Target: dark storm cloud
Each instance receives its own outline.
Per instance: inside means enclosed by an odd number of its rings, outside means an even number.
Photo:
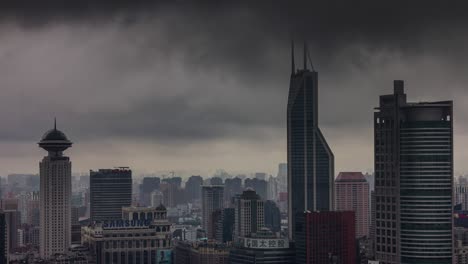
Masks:
[[[320,122],[327,137],[338,153],[343,141],[364,145],[371,151],[372,109],[378,103],[378,95],[392,92],[392,79],[406,79],[409,98],[413,100],[466,99],[467,63],[468,3],[445,4],[440,1],[383,2],[371,1],[228,1],[222,2],[196,1],[83,1],[20,1],[2,2],[0,10],[0,120],[3,126],[0,132],[0,141],[35,142],[50,125],[54,116],[58,116],[59,124],[76,143],[116,138],[128,140],[155,141],[161,144],[205,142],[225,140],[262,141],[285,141],[285,117],[290,68],[290,36],[296,39],[296,65],[301,68],[302,40],[307,40],[314,66],[319,73],[320,101]],[[468,108],[456,101],[456,113],[464,113]],[[464,116],[460,114],[458,131],[465,131]]]

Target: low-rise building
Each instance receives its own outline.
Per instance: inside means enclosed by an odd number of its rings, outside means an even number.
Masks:
[[[99,223],[94,223],[86,227],[82,227],[82,241],[83,245],[88,246],[97,263],[135,264],[144,263],[150,264],[171,263],[172,256],[171,243],[172,236],[170,230],[171,225],[167,219],[167,210],[162,204],[156,208],[148,207],[124,207],[122,210],[122,220],[105,220]]]
[[[204,241],[191,242],[185,241],[181,241],[177,242],[174,252],[174,263],[177,264],[229,264],[229,253],[230,247],[226,244],[213,241]]]

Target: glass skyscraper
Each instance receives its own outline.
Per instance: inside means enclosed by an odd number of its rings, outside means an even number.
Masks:
[[[374,117],[375,151],[375,217],[372,224],[375,231],[375,258],[384,264],[410,264],[417,263],[448,264],[452,263],[453,240],[452,229],[453,150],[453,119],[452,115],[453,107],[452,101],[412,103],[407,102],[402,81],[396,80],[394,84],[394,93],[390,95],[384,95],[380,97],[380,105],[377,109]]]
[[[97,171],[90,171],[90,220],[94,221],[117,220],[122,219],[122,207],[126,207],[131,206],[132,200],[132,171],[124,166],[120,168],[112,169],[101,169]]]
[[[305,224],[302,215],[307,211],[328,211],[333,210],[334,156],[318,126],[318,72],[307,69],[307,52],[304,45],[304,68],[296,71],[294,60],[294,46],[292,50],[292,68],[287,110],[288,156],[289,231],[290,239],[296,240],[296,235],[305,231]],[[305,241],[300,240],[296,242],[298,260],[301,264],[301,256],[305,257]]]

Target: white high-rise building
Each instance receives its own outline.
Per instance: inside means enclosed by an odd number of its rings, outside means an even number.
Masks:
[[[57,253],[66,253],[71,243],[71,164],[69,157],[63,156],[63,152],[73,144],[68,139],[64,133],[58,130],[55,125],[54,128],[45,133],[40,142],[38,143],[40,147],[48,151],[48,155],[44,157],[40,163],[40,253],[41,257],[47,259]]]

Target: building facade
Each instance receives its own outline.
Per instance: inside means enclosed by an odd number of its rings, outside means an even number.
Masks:
[[[255,233],[259,231],[263,228],[265,224],[264,207],[264,202],[258,194],[253,190],[253,189],[249,188],[244,191],[236,201],[235,216],[235,240],[239,237],[248,237]]]
[[[335,180],[335,210],[340,211],[354,211],[356,218],[356,238],[369,237],[369,223],[370,219],[369,210],[369,185],[364,176],[361,172],[340,172],[338,176]]]
[[[1,209],[0,210],[0,259],[0,263],[8,263],[8,255],[9,251],[8,246],[8,233],[6,219],[5,215]]]
[[[91,253],[95,255],[96,263],[109,264],[138,264],[142,263],[153,264],[165,263],[170,264],[172,260],[172,238],[170,230],[171,226],[167,219],[167,211],[165,207],[161,205],[157,208],[139,207],[127,207],[122,209],[122,216],[120,220],[111,219],[102,221],[82,228],[82,243],[90,248]]]
[[[54,128],[46,132],[39,143],[39,147],[45,149],[48,153],[39,164],[40,168],[40,256],[46,260],[55,254],[61,254],[66,252],[70,246],[71,240],[71,167],[72,165],[69,157],[63,155],[63,151],[71,147],[72,143],[68,139],[64,133],[57,129],[55,124]]]
[[[180,241],[175,245],[174,262],[176,264],[229,264],[229,252],[230,248],[226,244],[215,242],[200,241],[194,242]]]
[[[289,197],[288,201],[289,237],[293,240],[302,235],[302,229],[305,225],[303,215],[305,211],[328,211],[333,210],[333,204],[334,156],[323,135],[318,125],[318,74],[314,69],[310,70],[307,67],[307,54],[306,45],[304,45],[304,68],[296,72],[294,60],[294,44],[292,50],[292,68],[287,109],[287,119],[288,191]],[[296,241],[296,250],[302,254],[306,251],[306,245],[304,241]]]
[[[279,263],[284,264],[295,264],[295,251],[290,246],[288,239],[284,238],[280,238],[275,235],[268,229],[264,228],[253,236],[238,239],[234,244],[234,246],[230,252],[230,264],[256,264],[260,263],[265,264],[275,264]]]
[[[90,221],[118,220],[121,219],[122,212],[122,208],[130,206],[132,203],[132,171],[126,167],[120,167],[122,168],[108,169],[101,169],[97,171],[90,171]]]
[[[301,231],[296,238],[296,243],[303,243],[307,246],[305,251],[296,251],[296,263],[319,264],[339,263],[340,264],[356,264],[356,258],[355,221],[355,215],[353,211],[332,212],[306,212],[302,215],[305,225],[299,227]]]
[[[420,263],[447,264],[452,263],[453,247],[452,223],[453,157],[453,106],[452,101],[415,103],[407,102],[403,81],[395,80],[393,94],[380,96],[380,105],[374,114],[375,154],[375,196],[376,210],[374,223],[375,229],[375,258],[384,264],[398,264]]]
[[[213,226],[216,222],[213,222],[213,213],[218,210],[222,210],[224,207],[223,196],[224,198],[224,187],[215,185],[207,185],[202,187],[202,228],[206,231],[208,239],[215,239],[215,235]]]
[[[461,209],[467,211],[468,209],[468,184],[466,183],[457,183],[455,186],[455,191],[454,189],[455,197],[455,205],[457,204],[461,204]]]

